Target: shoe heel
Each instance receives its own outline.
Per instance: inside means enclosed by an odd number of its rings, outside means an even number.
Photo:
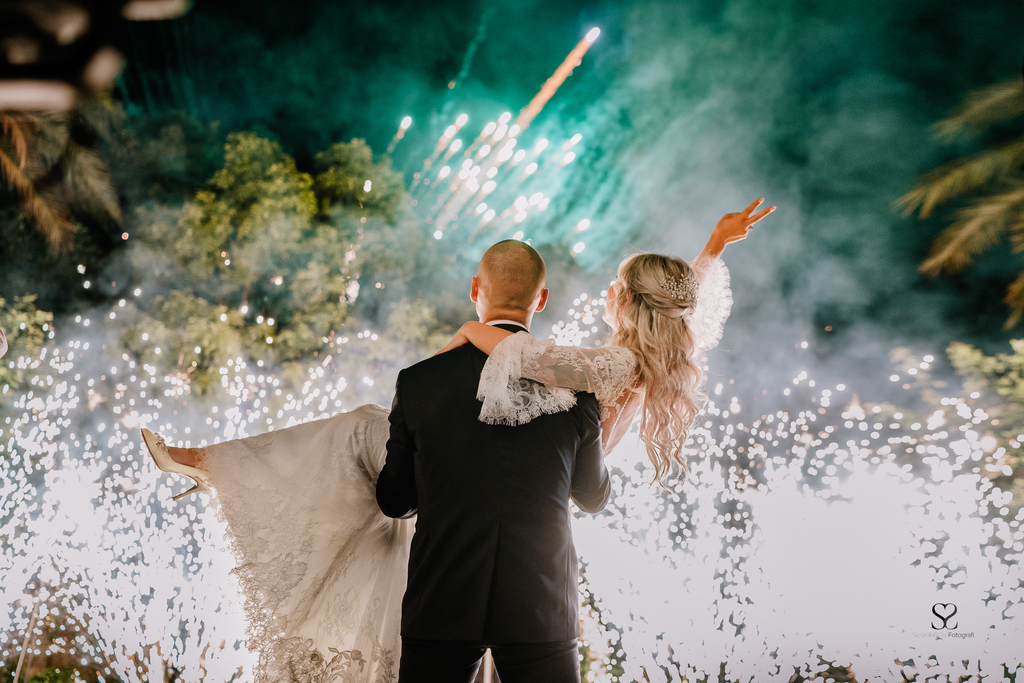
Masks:
[[[172,497],[172,501],[177,501],[180,499],[193,493],[197,493],[203,491],[210,491],[205,485],[200,482],[196,482],[194,486],[182,493],[176,495]]]

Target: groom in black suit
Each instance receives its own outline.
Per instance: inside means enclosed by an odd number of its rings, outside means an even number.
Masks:
[[[593,394],[579,393],[576,407],[514,427],[487,424],[478,420],[481,404],[475,397],[486,354],[467,344],[409,367],[399,374],[392,412],[386,462],[377,481],[377,502],[388,517],[417,516],[402,614],[402,651],[398,683],[467,683],[474,680],[486,647],[490,648],[502,683],[578,683],[578,565],[570,531],[570,497],[584,512],[598,512],[605,506],[611,489],[601,447],[599,408]],[[528,244],[508,239],[491,247],[482,259],[470,293],[481,321],[515,332],[528,330],[534,312],[542,310],[547,300],[543,259]]]

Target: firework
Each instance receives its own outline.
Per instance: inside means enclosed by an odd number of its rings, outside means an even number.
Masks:
[[[718,383],[687,447],[691,476],[665,490],[652,486],[643,447],[627,440],[610,457],[616,489],[605,513],[576,520],[575,533],[586,571],[589,612],[587,639],[593,671],[625,669],[619,680],[704,678],[724,666],[727,680],[809,677],[847,666],[859,676],[965,675],[964,659],[975,672],[991,673],[1020,664],[1024,598],[1019,567],[1024,555],[1023,512],[1013,512],[1009,497],[983,476],[1003,455],[986,433],[988,417],[954,396],[925,421],[862,405],[846,385],[822,387],[800,372],[788,386],[773,388],[774,398],[792,407],[763,414]],[[378,387],[383,402],[392,378],[368,374],[341,376],[331,358],[309,369],[306,380],[290,391],[274,372],[237,357],[221,368],[222,383],[206,398],[192,393],[188,384],[124,356],[109,357],[104,340],[88,336],[84,317],[66,340],[34,357],[10,359],[35,373],[26,391],[5,390],[0,482],[4,503],[0,534],[5,540],[2,593],[8,604],[1,644],[11,658],[27,652],[36,658],[68,652],[84,665],[128,681],[158,680],[168,665],[197,680],[225,681],[252,664],[239,638],[244,629],[223,526],[205,507],[205,500],[170,502],[181,484],[155,470],[138,439],[138,426],[160,430],[182,445],[202,445],[319,418],[356,406],[353,386]],[[550,334],[561,344],[591,343],[597,336],[602,296],[580,295]],[[931,631],[933,604],[957,605],[960,628],[937,641]],[[352,343],[383,344],[367,329]],[[49,637],[28,627],[34,611]]]

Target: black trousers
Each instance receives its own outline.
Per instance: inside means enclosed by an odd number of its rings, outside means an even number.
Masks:
[[[490,646],[495,666],[501,683],[580,683],[580,667],[577,640],[541,643],[491,644],[422,640],[403,637],[398,683],[473,683],[485,651]]]

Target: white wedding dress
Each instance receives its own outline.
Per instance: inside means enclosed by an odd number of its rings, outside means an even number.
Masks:
[[[409,546],[415,521],[385,518],[376,505],[375,482],[384,461],[389,427],[387,409],[367,404],[351,412],[205,448],[200,467],[207,472],[219,513],[227,523],[249,626],[248,647],[259,655],[256,683],[390,683],[398,679],[401,603],[405,588]],[[519,333],[499,343],[483,368],[478,397],[482,402],[481,421],[518,425],[540,415],[565,410],[576,403],[572,389],[594,392],[605,412],[635,381],[636,364],[631,352],[618,348],[588,349],[560,346]],[[688,321],[705,351],[716,344],[731,306],[728,271],[718,258],[696,266],[701,276],[698,303]],[[522,378],[555,384],[556,377],[566,388],[535,384]]]

